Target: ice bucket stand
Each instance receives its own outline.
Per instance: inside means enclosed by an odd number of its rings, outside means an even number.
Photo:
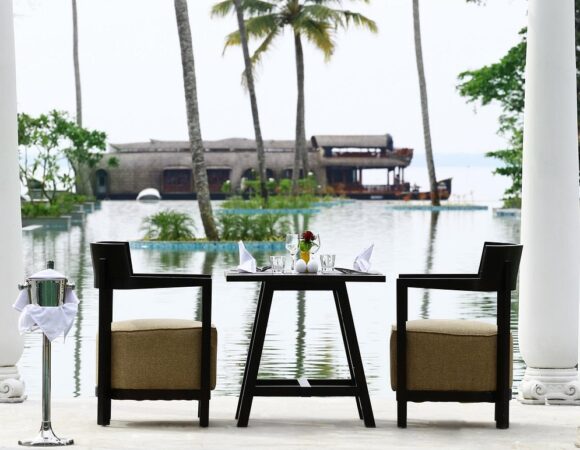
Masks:
[[[39,433],[36,437],[30,440],[19,440],[19,445],[24,446],[36,446],[43,447],[73,445],[75,440],[66,438],[60,438],[56,436],[52,428],[51,421],[51,342],[43,332],[43,346],[42,369],[42,420]],[[49,261],[47,265],[47,269],[54,269],[54,261]]]

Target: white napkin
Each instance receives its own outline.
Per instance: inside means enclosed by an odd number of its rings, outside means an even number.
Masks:
[[[40,328],[51,342],[62,333],[65,338],[72,327],[77,312],[79,300],[71,287],[67,287],[65,291],[64,305],[57,307],[44,307],[34,304],[29,304],[28,293],[27,289],[21,291],[13,306],[17,310],[21,312],[18,326],[21,334]]]
[[[374,244],[372,244],[358,255],[355,259],[353,265],[354,269],[361,272],[369,272],[371,265],[370,260],[374,246]]]
[[[238,243],[239,249],[239,264],[237,268],[239,271],[243,272],[256,273],[256,260],[252,256],[247,250],[244,245],[241,239]]]

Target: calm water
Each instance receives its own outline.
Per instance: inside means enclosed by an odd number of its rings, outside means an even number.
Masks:
[[[373,395],[390,396],[388,342],[391,324],[395,321],[395,277],[399,273],[450,272],[476,272],[483,240],[519,242],[519,221],[508,218],[494,218],[491,211],[429,213],[386,210],[384,201],[360,201],[327,209],[309,218],[296,218],[301,225],[321,233],[323,252],[337,253],[337,266],[351,266],[353,258],[369,243],[374,243],[373,268],[387,274],[387,284],[357,283],[349,285],[349,293],[369,386]],[[98,240],[135,240],[143,236],[140,227],[142,218],[160,209],[169,207],[199,215],[194,201],[163,202],[156,204],[140,204],[134,201],[102,202],[101,209],[89,215],[84,226],[65,231],[25,231],[24,239],[28,274],[43,268],[46,260],[54,258],[57,268],[75,282],[81,302],[77,321],[65,343],[61,338],[53,344],[53,395],[59,398],[94,395],[95,375],[95,340],[98,312],[98,293],[92,286],[93,279],[89,243]],[[333,301],[330,293],[276,293],[271,314],[260,373],[278,377],[346,377],[348,373]],[[238,395],[259,287],[252,283],[225,283],[223,271],[237,264],[237,253],[175,252],[148,250],[133,250],[135,271],[206,273],[214,274],[213,320],[219,331],[217,395]],[[155,317],[197,318],[199,310],[199,296],[195,289],[173,289],[116,293],[114,320]],[[410,318],[453,318],[495,320],[495,296],[488,294],[410,290]],[[40,398],[41,334],[25,335],[25,350],[19,365],[30,397]],[[523,373],[523,364],[519,355],[516,338],[515,377],[518,381]],[[517,329],[517,302],[513,302],[512,329]],[[270,255],[255,253],[258,264],[264,264]]]

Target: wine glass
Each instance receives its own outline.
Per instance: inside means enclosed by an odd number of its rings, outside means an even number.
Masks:
[[[298,234],[287,234],[286,237],[285,244],[286,248],[289,252],[292,257],[292,261],[291,270],[294,271],[295,256],[298,250],[299,240]]]

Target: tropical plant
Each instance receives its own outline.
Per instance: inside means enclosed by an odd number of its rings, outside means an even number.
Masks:
[[[522,171],[523,139],[523,116],[525,91],[526,37],[526,28],[519,32],[522,37],[521,41],[513,47],[497,62],[475,70],[465,71],[459,74],[458,78],[460,82],[457,87],[461,96],[465,97],[468,102],[480,102],[482,106],[495,102],[501,106],[502,112],[499,118],[499,127],[498,134],[505,137],[508,143],[508,148],[487,152],[486,156],[496,158],[503,162],[503,166],[494,170],[495,174],[510,177],[512,185],[504,192],[504,207],[519,207],[521,203]],[[575,0],[576,56],[577,62],[580,55],[580,0]],[[580,101],[580,72],[577,68],[577,97]],[[578,114],[580,117],[580,102],[578,102]],[[578,132],[580,136],[580,120]]]
[[[170,241],[188,241],[195,240],[195,225],[193,220],[188,214],[173,210],[167,209],[146,217],[143,221],[141,229],[146,231],[143,240]]]
[[[76,206],[91,199],[91,197],[68,193],[56,193],[53,203],[32,201],[26,202],[22,202],[21,207],[21,213],[23,218],[50,217],[58,217],[73,212]]]
[[[348,10],[334,8],[330,5],[342,4],[336,0],[242,0],[241,5],[248,18],[244,21],[248,39],[259,39],[261,42],[250,59],[254,65],[260,61],[264,53],[271,48],[274,41],[288,25],[291,29],[294,39],[298,94],[297,99],[295,154],[292,182],[292,193],[297,193],[300,160],[305,174],[309,172],[305,127],[304,60],[302,40],[306,39],[323,52],[326,60],[330,59],[335,49],[334,34],[338,28],[346,28],[351,24],[368,29],[373,32],[377,31],[376,23],[362,14]],[[235,11],[235,0],[223,0],[213,6],[212,13],[218,16],[225,16]],[[231,33],[226,37],[225,47],[241,45],[242,39],[239,30]],[[366,3],[370,0],[359,0]]]
[[[279,214],[219,214],[218,219],[220,226],[220,234],[222,240],[231,241],[243,240],[252,241],[281,241],[291,228],[289,219],[283,215]]]
[[[214,218],[210,199],[208,179],[204,156],[204,151],[201,133],[197,93],[197,86],[191,33],[187,3],[187,0],[174,0],[174,4],[180,45],[188,126],[189,141],[192,153],[192,161],[197,200],[206,237],[210,240],[218,240],[218,232]]]
[[[414,38],[416,61],[418,75],[420,96],[422,119],[424,140],[431,195],[431,202],[433,206],[440,206],[440,201],[434,163],[429,116],[427,90],[422,51],[422,44],[420,24],[419,0],[413,0],[413,16]]]
[[[459,74],[458,78],[460,83],[457,87],[461,96],[465,97],[468,102],[480,102],[483,106],[497,101],[501,106],[502,112],[499,118],[499,134],[507,139],[508,148],[487,152],[486,156],[496,158],[503,162],[503,166],[496,168],[493,173],[506,176],[511,179],[511,186],[504,192],[504,205],[509,206],[517,205],[521,196],[522,180],[523,128],[524,93],[524,77],[526,57],[525,29],[520,32],[522,39],[517,45],[510,49],[507,53],[499,62],[471,71],[466,71]]]
[[[66,113],[54,110],[36,117],[24,113],[18,114],[18,127],[19,151],[24,154],[24,162],[21,166],[20,171],[21,180],[28,186],[35,184],[40,191],[42,197],[52,204],[56,201],[56,194],[58,190],[73,192],[79,184],[80,172],[79,168],[83,166],[92,168],[103,158],[106,147],[106,134],[100,131],[85,129],[69,118]],[[118,159],[109,157],[108,164],[112,166],[118,164]],[[34,160],[29,164],[28,157],[29,153],[35,155]]]

